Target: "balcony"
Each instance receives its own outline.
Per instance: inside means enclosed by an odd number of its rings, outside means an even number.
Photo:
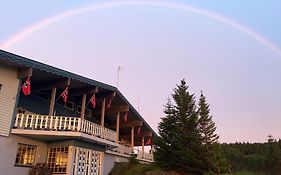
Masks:
[[[82,140],[91,143],[98,143],[99,145],[106,146],[110,149],[119,146],[115,142],[116,136],[116,132],[84,119],[79,118],[75,117],[55,116],[42,115],[24,114],[17,114],[15,122],[11,133],[20,135],[40,140],[48,141],[52,141],[70,139]]]
[[[126,145],[121,145],[119,144],[117,148],[114,148],[110,150],[107,150],[106,153],[107,153],[123,157],[125,157],[129,158],[130,156],[133,152],[133,148],[132,147],[124,146]],[[144,162],[151,162],[155,161],[153,159],[153,154],[148,153],[135,149],[134,150],[134,154],[135,154],[137,159]]]
[[[138,150],[136,150],[134,151],[137,156],[137,159],[142,161],[149,162],[153,162],[154,160],[153,154],[145,152]]]

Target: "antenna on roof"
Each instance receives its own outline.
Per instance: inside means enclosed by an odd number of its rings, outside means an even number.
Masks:
[[[117,70],[117,88],[119,88],[119,81],[120,71],[122,70],[120,65],[119,67],[118,65]]]
[[[138,96],[138,114],[140,111],[140,96]]]

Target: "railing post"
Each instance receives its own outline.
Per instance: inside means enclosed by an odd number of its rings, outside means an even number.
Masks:
[[[62,124],[62,118],[64,117],[59,117],[59,128],[57,129],[61,130]]]
[[[50,128],[49,126],[50,130],[52,130],[53,126],[53,116],[50,116]]]
[[[55,122],[54,129],[57,130],[58,128],[57,129],[58,125],[58,118],[59,117],[55,116]]]
[[[63,129],[66,130],[67,126],[66,125],[68,118],[69,117],[64,117],[64,122]]]
[[[18,119],[20,114],[17,114],[16,117],[15,124],[14,122],[14,127],[19,127],[17,126],[18,124]]]
[[[73,125],[72,130],[75,130],[76,126],[76,118],[73,118]]]
[[[40,118],[40,129],[42,129],[43,124],[44,116],[41,115]]]
[[[34,128],[36,128],[37,130],[38,120],[38,115],[36,115],[35,124]]]
[[[45,124],[45,129],[49,128],[48,127],[48,124],[49,116],[44,116],[46,117]]]
[[[26,115],[25,122],[25,126],[23,127],[27,128],[28,124],[29,115]]]
[[[83,120],[85,119],[78,118],[78,122],[77,131],[79,132],[81,128],[81,124],[82,120]]]

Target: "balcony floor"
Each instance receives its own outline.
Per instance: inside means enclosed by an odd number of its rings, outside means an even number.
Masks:
[[[38,130],[34,130],[20,129],[14,128],[16,129],[12,129],[11,132],[13,134],[22,136],[30,138],[37,140],[46,141],[56,141],[73,139],[78,140],[89,143],[97,144],[105,147],[107,149],[106,150],[118,147],[118,144],[104,139],[102,138],[91,135],[85,134],[85,133],[69,131],[56,131]]]

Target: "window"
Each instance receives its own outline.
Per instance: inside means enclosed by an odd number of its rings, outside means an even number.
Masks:
[[[65,174],[66,172],[67,163],[68,159],[68,147],[51,147],[53,148],[49,148],[48,159],[48,166],[51,172],[54,173],[60,173]]]
[[[91,110],[90,110],[86,108],[85,109],[85,116],[87,117],[91,117]],[[81,106],[77,105],[77,113],[80,114],[81,114],[82,108]]]
[[[16,157],[15,165],[18,166],[32,166],[35,162],[36,151],[37,147],[32,145],[28,145],[19,143]]]

